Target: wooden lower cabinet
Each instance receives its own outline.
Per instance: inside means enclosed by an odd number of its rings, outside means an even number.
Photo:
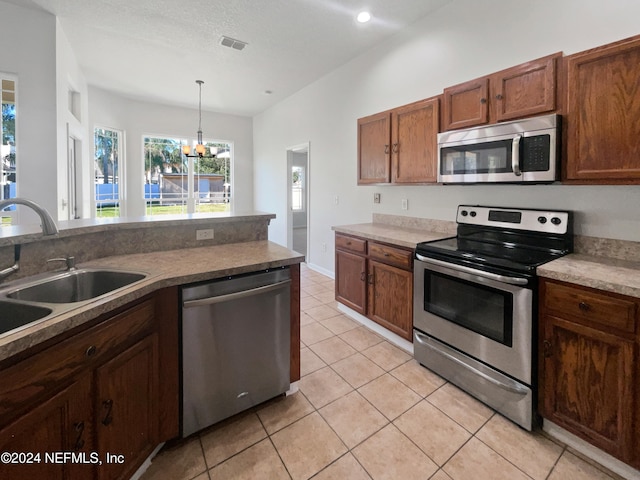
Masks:
[[[379,324],[408,341],[412,341],[413,287],[412,259],[413,251],[408,249],[380,243],[353,236],[336,233],[335,282],[336,300]]]
[[[96,399],[95,410],[97,414],[96,425],[97,450],[104,461],[108,455],[121,456],[122,462],[104,463],[97,471],[99,480],[129,478],[152,452],[158,443],[158,340],[157,333],[152,333],[96,370]]]
[[[368,314],[370,318],[391,331],[408,340],[412,339],[412,314],[413,292],[413,273],[390,265],[370,260],[369,265],[369,274],[371,279],[368,290]]]
[[[639,302],[631,298],[613,295],[586,288],[543,279],[541,283],[540,308],[540,406],[542,416],[625,462],[638,468],[640,464],[636,449],[640,442],[640,400],[637,385],[640,380],[639,348],[637,316]],[[634,323],[629,323],[626,317],[631,305]],[[610,322],[606,323],[606,311],[610,312]]]
[[[19,361],[6,360],[0,367],[0,452],[39,452],[51,454],[58,452],[86,453],[86,462],[93,462],[92,453],[103,464],[83,464],[66,458],[61,464],[43,463],[27,465],[0,464],[0,478],[93,479],[128,479],[140,466],[157,445],[178,435],[178,377],[160,377],[161,367],[170,372],[177,372],[177,350],[170,346],[177,341],[177,309],[162,309],[170,296],[178,304],[177,289],[167,289],[112,316],[107,316],[96,324],[57,343],[48,342],[49,346],[30,355],[26,352]],[[111,463],[107,463],[107,453],[111,454]]]
[[[85,375],[56,393],[0,431],[0,452],[8,452],[13,455],[23,455],[23,459],[15,458],[13,463],[0,462],[0,479],[27,479],[70,480],[86,478],[93,478],[95,465],[91,464],[64,462],[58,457],[53,457],[59,452],[71,452],[75,454],[84,454],[88,462],[93,449],[92,418],[91,403],[88,398],[91,387],[91,376]],[[34,454],[29,458],[24,455]]]

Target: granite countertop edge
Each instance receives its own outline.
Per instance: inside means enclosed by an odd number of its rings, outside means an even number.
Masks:
[[[148,274],[144,280],[88,302],[83,302],[75,308],[32,324],[22,329],[0,336],[0,362],[10,357],[127,304],[163,288],[200,282],[217,278],[296,264],[304,261],[304,256],[296,252],[269,241],[252,241],[254,242],[237,243],[169,251],[106,257],[77,265],[78,268],[100,268],[142,272]],[[12,283],[2,284],[3,288],[10,287]]]
[[[335,232],[359,236],[364,238],[401,246],[408,248],[415,249],[416,245],[421,242],[438,240],[455,236],[455,234],[424,230],[380,223],[362,223],[364,224],[341,225],[331,227]]]
[[[582,254],[571,254],[540,266],[537,270],[538,276],[562,281],[613,293],[640,298],[640,262]]]

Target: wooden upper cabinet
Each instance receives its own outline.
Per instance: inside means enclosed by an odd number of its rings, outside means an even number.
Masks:
[[[391,133],[391,116],[390,112],[383,112],[381,113],[358,119],[358,185],[384,183],[390,182],[390,159],[391,149],[390,145]]]
[[[392,110],[392,183],[435,183],[437,179],[437,134],[439,130],[439,98],[435,97]]]
[[[447,130],[463,128],[489,123],[488,93],[489,91],[489,81],[487,76],[444,89],[443,123],[443,129]]]
[[[444,89],[443,130],[464,128],[549,113],[558,110],[557,93],[557,78],[558,64],[562,54],[556,53],[486,76]]]
[[[497,122],[535,115],[556,110],[556,95],[557,65],[562,53],[556,53],[494,74],[490,80],[492,104],[495,110],[495,118]]]
[[[640,35],[633,38],[565,57],[566,85],[566,176],[565,180],[581,183],[621,183],[640,184]]]

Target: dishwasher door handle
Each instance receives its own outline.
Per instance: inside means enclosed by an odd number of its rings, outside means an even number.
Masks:
[[[183,308],[189,308],[215,304],[244,298],[276,290],[290,284],[291,280],[288,279],[280,282],[234,293],[217,296],[209,297],[201,299],[191,300],[183,302]]]

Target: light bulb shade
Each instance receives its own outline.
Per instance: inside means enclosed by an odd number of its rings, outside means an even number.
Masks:
[[[195,148],[198,155],[204,155],[205,151],[205,147],[204,145],[199,143],[200,144],[197,144]]]
[[[184,155],[189,155],[191,150],[191,149],[189,145],[183,145],[182,147],[182,151]]]
[[[210,153],[212,156],[216,156],[218,152],[218,148],[213,146],[211,147],[210,148]]]

